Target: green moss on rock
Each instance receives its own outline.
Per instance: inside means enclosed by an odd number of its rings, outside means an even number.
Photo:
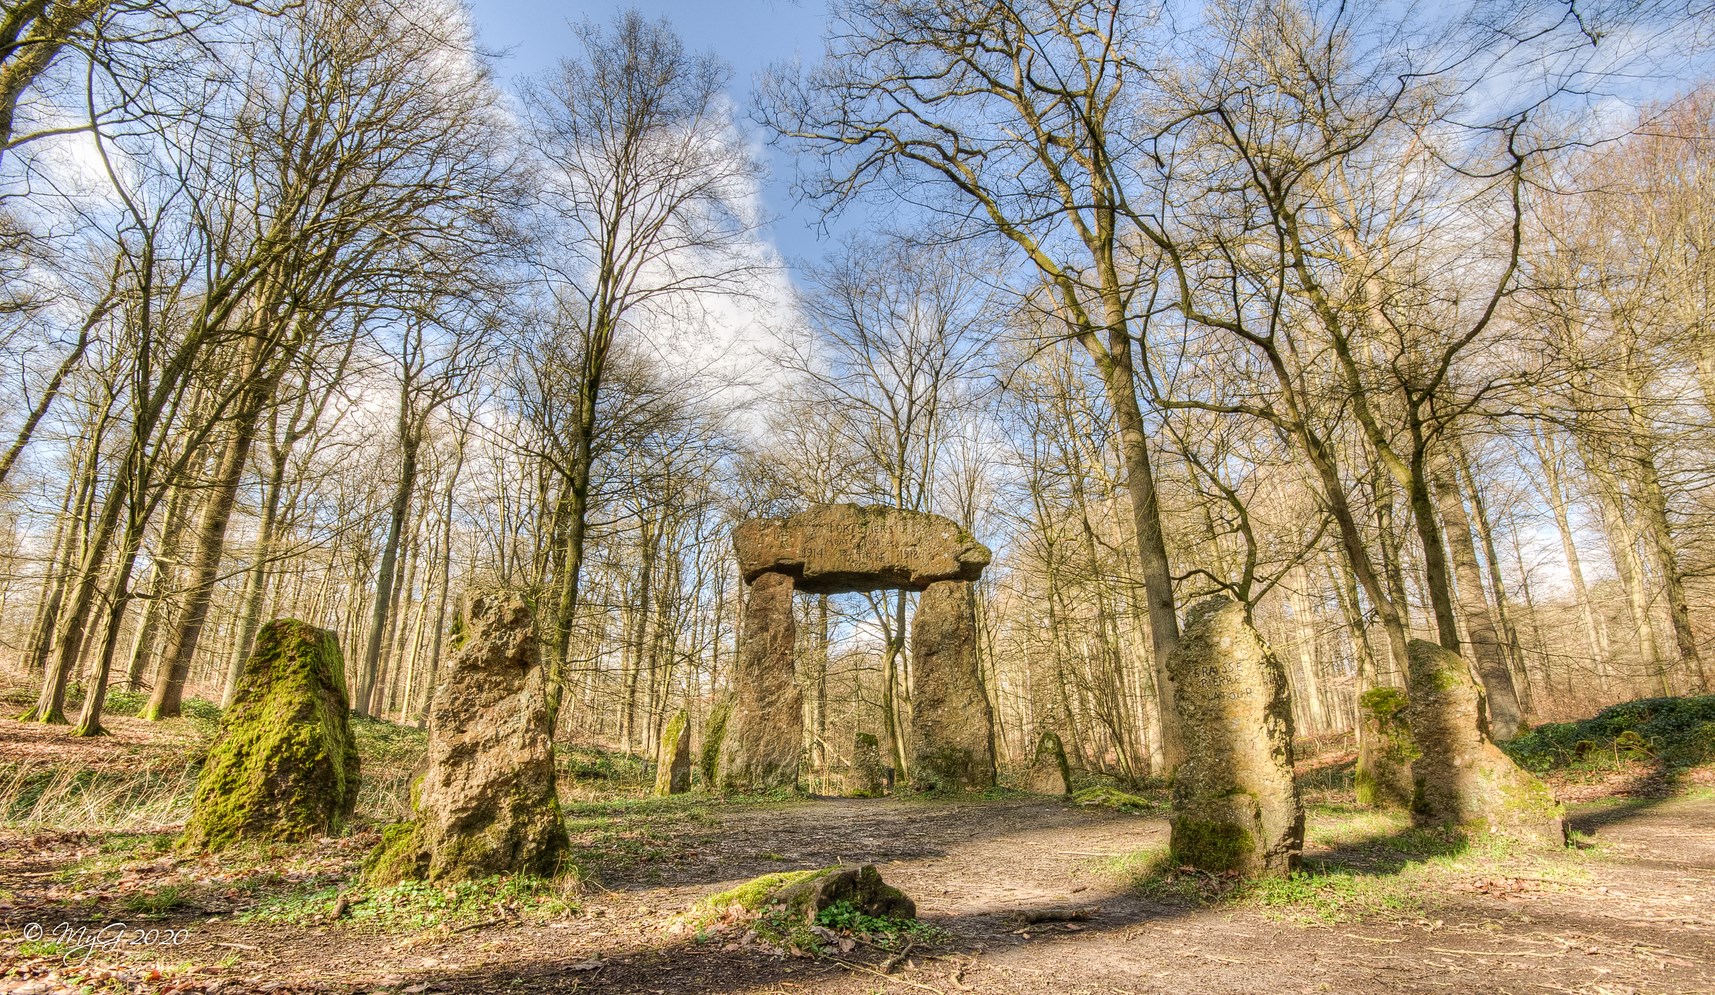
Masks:
[[[1176,818],[1172,823],[1171,854],[1174,862],[1213,872],[1248,870],[1257,847],[1255,838],[1241,825],[1235,822],[1203,820],[1192,818]]]
[[[657,798],[690,791],[689,716],[682,708],[671,719],[663,731],[660,746],[660,762],[657,769],[653,793]]]
[[[715,784],[719,768],[719,757],[731,712],[731,700],[723,699],[712,708],[705,725],[703,740],[699,756],[699,769],[702,775],[703,784],[711,790]]]
[[[220,734],[208,752],[193,803],[193,813],[178,844],[185,849],[213,850],[245,841],[294,841],[335,832],[350,818],[357,796],[359,758],[349,721],[342,659],[335,634],[289,618],[268,623],[257,636],[256,648],[244,666],[233,703],[223,717]]]
[[[1411,764],[1420,753],[1412,737],[1407,714],[1409,702],[1403,689],[1390,686],[1378,686],[1365,691],[1359,698],[1360,741],[1355,773],[1356,798],[1359,804],[1377,807],[1410,805],[1413,793]]]

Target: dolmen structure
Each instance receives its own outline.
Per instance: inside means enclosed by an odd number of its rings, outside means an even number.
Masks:
[[[727,791],[761,791],[792,787],[797,783],[803,737],[803,702],[795,679],[793,594],[834,594],[899,588],[921,592],[912,630],[913,668],[910,782],[918,790],[979,790],[995,784],[992,712],[982,687],[978,667],[973,584],[991,560],[991,551],[951,520],[937,515],[891,508],[841,504],[814,506],[790,517],[752,519],[734,528],[733,539],[743,581],[750,586],[732,712],[719,759],[719,787]]]

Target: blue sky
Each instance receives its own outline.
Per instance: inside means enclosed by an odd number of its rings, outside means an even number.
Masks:
[[[825,0],[637,0],[629,5],[606,0],[576,0],[547,4],[525,0],[468,0],[484,47],[508,52],[497,68],[504,80],[540,72],[561,58],[575,55],[575,42],[568,25],[588,18],[606,24],[621,7],[630,6],[651,17],[667,17],[690,49],[714,52],[733,67],[732,97],[741,115],[748,115],[752,106],[751,91],[753,76],[773,63],[799,58],[808,63],[820,58],[826,14]],[[792,171],[789,159],[771,148],[767,155],[768,174],[761,194],[774,217],[773,242],[787,258],[815,257],[827,249],[813,228],[820,216],[816,208],[795,206],[791,192]],[[740,126],[761,135],[749,118],[740,118]]]

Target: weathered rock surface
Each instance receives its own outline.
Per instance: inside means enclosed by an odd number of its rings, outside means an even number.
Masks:
[[[1417,754],[1407,717],[1407,697],[1400,688],[1379,686],[1366,691],[1359,697],[1359,751],[1355,774],[1356,797],[1359,804],[1380,807],[1390,806],[1403,808],[1410,805],[1413,794],[1411,765]]]
[[[992,711],[982,686],[977,657],[974,594],[972,584],[962,581],[939,581],[926,587],[919,599],[912,630],[912,714],[913,748],[909,771],[912,786],[920,790],[982,790],[995,785]]]
[[[860,867],[840,867],[812,876],[781,889],[771,903],[781,903],[794,910],[802,909],[806,918],[813,922],[821,911],[839,902],[848,902],[857,910],[869,916],[902,919],[915,918],[915,903],[897,888],[885,884],[874,864]]]
[[[679,710],[669,721],[663,731],[660,747],[660,759],[654,789],[654,796],[661,797],[689,792],[691,779],[691,763],[689,717],[685,710]]]
[[[1411,806],[1414,820],[1423,825],[1451,825],[1536,842],[1564,845],[1566,841],[1565,813],[1544,783],[1520,768],[1488,738],[1482,693],[1465,659],[1435,643],[1415,639],[1408,645],[1410,682],[1407,714],[1418,755],[1412,763],[1414,790]]]
[[[1045,731],[1039,737],[1032,764],[1025,777],[1025,790],[1035,794],[1058,795],[1067,795],[1071,794],[1070,779],[1070,767],[1061,738],[1052,731]]]
[[[295,620],[275,620],[263,627],[241,674],[232,706],[227,710],[199,777],[191,816],[179,841],[185,848],[216,849],[243,841],[293,841],[331,833],[351,817],[357,794],[359,758],[349,723],[342,658],[335,634]]]
[[[1292,773],[1292,717],[1284,668],[1246,618],[1244,606],[1226,597],[1213,597],[1191,607],[1180,645],[1166,662],[1185,741],[1186,757],[1175,773],[1170,843],[1174,861],[1211,871],[1236,871],[1245,875],[1282,875],[1296,868],[1303,846],[1304,814]]]
[[[713,705],[705,722],[703,736],[698,755],[698,766],[705,790],[713,790],[718,781],[719,759],[731,713],[731,699],[723,697]]]
[[[854,797],[880,797],[887,791],[887,769],[883,762],[877,737],[872,733],[858,732],[855,736],[846,789],[848,795]]]
[[[508,872],[548,876],[558,871],[569,846],[557,802],[544,674],[530,609],[521,595],[506,591],[467,591],[461,600],[462,641],[443,668],[431,700],[426,768],[414,804],[414,821],[390,829],[370,862],[369,880],[377,885],[405,878],[450,882]]]
[[[816,506],[782,519],[752,519],[734,528],[733,539],[742,576],[748,583],[771,571],[793,577],[798,590],[808,593],[848,593],[894,587],[921,590],[938,581],[977,579],[992,557],[990,551],[951,520],[934,514],[881,507],[841,504]]]
[[[744,637],[734,678],[735,698],[719,754],[719,784],[722,791],[757,792],[796,786],[802,751],[803,729],[802,695],[794,676],[794,647],[796,627],[792,601],[794,578],[781,573],[765,573],[753,581],[744,620]]]

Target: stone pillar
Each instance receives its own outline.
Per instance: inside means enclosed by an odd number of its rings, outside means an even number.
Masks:
[[[1246,618],[1244,606],[1226,597],[1213,597],[1191,607],[1181,643],[1166,662],[1187,755],[1175,774],[1170,844],[1174,861],[1214,872],[1237,871],[1245,875],[1284,875],[1296,867],[1303,846],[1304,814],[1293,777],[1291,708],[1284,668]]]
[[[883,763],[878,738],[873,734],[859,731],[855,736],[845,793],[852,797],[879,797],[885,794],[887,786],[887,769]]]
[[[691,766],[689,716],[682,708],[676,712],[663,731],[660,746],[660,758],[653,794],[658,797],[684,793],[690,790]]]
[[[1421,825],[1447,825],[1561,846],[1567,841],[1564,812],[1544,783],[1520,768],[1489,739],[1482,694],[1464,658],[1434,643],[1415,639],[1408,645],[1409,697],[1407,713],[1418,754],[1412,763],[1414,820]]]
[[[460,642],[442,670],[430,703],[426,768],[415,798],[413,823],[388,830],[369,864],[369,882],[382,885],[405,878],[449,882],[511,872],[547,876],[556,873],[569,847],[557,800],[544,672],[530,607],[519,593],[501,590],[474,590],[461,597],[460,616],[463,626]]]
[[[913,749],[909,778],[917,790],[982,790],[996,784],[992,713],[983,689],[977,661],[974,589],[965,581],[938,581],[927,586],[919,600],[912,630],[912,715]]]
[[[1059,736],[1051,731],[1045,731],[1040,735],[1035,751],[1032,764],[1026,775],[1025,790],[1032,793],[1063,796],[1071,793],[1070,768],[1063,744]]]
[[[734,679],[735,697],[718,761],[720,786],[723,791],[754,792],[796,787],[802,750],[803,730],[802,694],[795,681],[793,655],[796,625],[793,610],[794,579],[784,573],[768,572],[754,578],[744,618],[744,638]]]
[[[1410,804],[1413,793],[1411,765],[1417,754],[1406,715],[1407,697],[1400,688],[1378,685],[1359,696],[1359,751],[1355,773],[1356,798],[1359,804],[1378,807],[1405,807]]]

